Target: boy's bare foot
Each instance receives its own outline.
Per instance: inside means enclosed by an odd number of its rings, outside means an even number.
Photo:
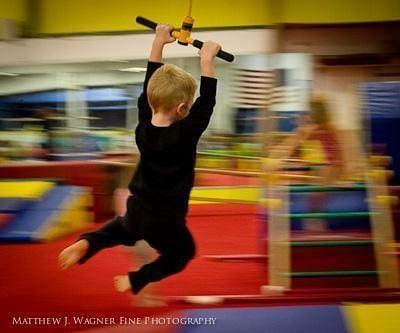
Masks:
[[[132,287],[130,283],[129,276],[127,275],[120,275],[114,277],[114,286],[117,291],[121,292],[125,292],[131,289],[132,289]]]
[[[153,307],[163,307],[167,306],[165,299],[160,296],[155,296],[144,294],[140,294],[139,292],[139,294],[132,297],[132,303],[131,301],[132,306],[137,307],[148,307],[146,308]]]
[[[158,294],[158,283],[151,283],[147,285],[146,285],[140,293],[136,295],[132,295],[131,298],[131,302],[132,306],[137,307],[162,307],[167,305],[165,299]]]
[[[58,261],[60,268],[64,270],[69,268],[77,263],[86,253],[89,247],[89,243],[87,240],[83,239],[77,242],[66,248],[60,253],[58,257]]]

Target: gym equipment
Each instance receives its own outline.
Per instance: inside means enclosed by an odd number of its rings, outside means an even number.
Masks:
[[[4,226],[0,232],[0,242],[28,242],[49,241],[75,231],[84,229],[92,219],[91,213],[87,209],[92,205],[91,194],[87,188],[74,186],[56,186],[46,192],[40,200],[32,201],[28,208],[15,212],[15,217]]]
[[[39,181],[35,181],[30,181],[4,181],[0,182],[0,198],[37,199],[41,198],[42,196],[54,186],[54,184],[50,182]]]
[[[291,185],[290,189],[291,193],[298,192],[303,192],[301,193],[308,192],[324,192],[341,191],[345,190],[346,191],[357,191],[366,190],[366,185],[362,183],[357,183],[355,184],[339,186],[332,186],[310,185]]]
[[[191,195],[191,200],[205,200],[213,202],[224,202],[247,203],[256,203],[259,196],[260,188],[252,186],[241,187],[235,186],[228,186],[224,187],[220,186],[216,187],[206,187],[202,186],[193,188]]]
[[[9,223],[12,218],[12,215],[3,213],[0,213],[0,230],[6,225]]]
[[[320,213],[293,213],[284,215],[280,215],[282,216],[291,217],[289,218],[295,219],[314,218],[318,219],[337,218],[342,218],[363,217],[367,217],[375,213],[365,212],[345,212],[329,213],[324,212]]]
[[[92,189],[93,201],[94,201],[93,210],[95,217],[95,221],[103,221],[113,216],[111,198],[111,194],[115,185],[116,178],[115,177],[116,168],[114,166],[103,165],[97,160],[81,162],[83,161],[56,162],[38,163],[24,163],[0,165],[0,178],[13,178],[24,182],[26,178],[39,180],[51,178],[64,180],[65,184],[88,187]]]
[[[179,44],[186,46],[190,44],[199,49],[201,49],[203,45],[203,42],[199,40],[190,37],[194,21],[194,19],[191,15],[192,0],[189,0],[189,7],[187,16],[185,17],[179,32],[175,30],[172,31],[171,34],[174,38],[176,38]],[[141,16],[136,17],[136,22],[150,28],[154,30],[156,29],[157,23],[147,19]],[[220,58],[229,62],[231,62],[234,60],[234,56],[231,54],[222,50],[220,50],[216,56]]]
[[[174,31],[173,30],[171,34],[174,38],[178,39],[179,44],[184,45],[190,44],[199,49],[201,49],[203,45],[203,42],[199,40],[191,38],[188,35],[185,40],[187,42],[181,42],[179,41],[183,39],[179,36],[183,33],[181,32],[184,31],[184,36],[187,35],[189,30],[185,29],[189,26],[185,25],[185,21],[182,27],[180,32]],[[148,27],[154,30],[156,29],[157,23],[140,16],[136,17],[136,22],[143,25]],[[233,62],[234,60],[234,56],[226,51],[221,50],[217,53],[217,57],[227,61],[229,62]]]
[[[360,183],[349,186],[280,186],[275,184],[270,192],[275,200],[279,200],[282,204],[269,207],[269,231],[268,235],[269,257],[269,286],[265,286],[261,289],[263,293],[269,293],[277,287],[288,290],[299,285],[305,286],[299,279],[356,277],[357,284],[371,287],[379,286],[383,288],[399,288],[399,271],[395,259],[385,254],[387,245],[393,243],[393,224],[391,219],[390,206],[393,200],[388,194],[386,183],[387,172],[383,170],[377,170],[369,173],[366,178],[366,183]],[[290,220],[308,218],[337,218],[337,217],[349,219],[357,217],[369,217],[371,233],[362,239],[352,238],[351,233],[342,239],[331,240],[322,237],[297,241],[291,235]],[[321,191],[334,193],[341,190],[342,196],[351,193],[360,193],[360,189],[366,192],[365,207],[359,206],[360,211],[310,212],[301,212],[293,213],[293,198],[301,194]],[[300,266],[294,271],[299,255],[307,256],[306,248],[322,256],[322,248],[332,249],[337,256],[336,262],[341,263],[340,255],[346,255],[348,260],[349,253],[339,249],[347,246],[358,247],[359,251],[352,251],[356,257],[368,253],[370,257],[366,257],[358,263],[355,259],[353,265],[357,265],[357,270],[347,266],[345,270],[339,269],[334,261],[329,268],[323,261],[318,261],[318,265],[313,266],[313,270],[304,271]],[[348,199],[344,199],[346,204],[354,204]],[[332,287],[328,279],[325,287]],[[323,266],[325,270],[319,270],[319,265]],[[310,251],[310,259],[314,257]]]
[[[245,332],[249,331],[249,323],[251,323],[251,332],[255,333],[276,332],[288,332],[305,333],[314,332],[337,333],[349,333],[346,327],[346,321],[340,310],[340,307],[336,305],[320,305],[318,306],[266,307],[246,308],[222,308],[186,310],[182,317],[197,318],[215,318],[217,324],[210,330],[209,325],[188,326],[181,332],[190,333],[194,332],[201,333],[206,333],[211,331],[215,333],[236,332]],[[218,304],[218,299],[216,299],[214,304]]]
[[[400,155],[398,147],[398,130],[400,123],[400,111],[399,107],[400,99],[400,84],[396,81],[390,81],[386,82],[371,82],[362,84],[359,88],[363,101],[363,115],[366,123],[370,130],[370,146],[373,153],[377,145],[384,145],[386,154],[390,156],[391,167],[395,173],[394,177],[390,180],[396,185],[400,184]]]
[[[352,332],[359,333],[364,333],[387,332],[392,330],[396,327],[400,327],[400,318],[398,315],[400,308],[399,304],[358,304],[356,305],[350,305],[342,307],[344,311],[343,314],[349,321],[349,328],[353,328]]]
[[[0,213],[10,214],[14,214],[21,210],[26,209],[32,202],[32,200],[25,199],[11,198],[0,198]]]
[[[370,300],[376,297],[393,297],[389,294],[399,288],[398,271],[395,256],[387,256],[387,245],[393,241],[393,224],[390,217],[390,206],[395,200],[387,194],[386,178],[389,174],[384,169],[366,173],[365,182],[330,186],[300,184],[290,185],[280,185],[282,180],[279,176],[266,178],[276,195],[264,200],[261,205],[268,205],[270,210],[269,233],[269,248],[268,255],[241,255],[207,256],[207,259],[219,261],[260,261],[269,260],[269,285],[261,288],[261,295],[209,295],[204,298],[195,296],[184,296],[168,297],[168,301],[182,303],[211,304],[243,302],[260,302],[271,301],[274,294],[285,292],[289,296],[291,292],[307,292],[312,294],[311,298],[319,301],[336,299],[341,301],[358,299]],[[365,218],[372,233],[360,233],[348,232],[341,234],[300,237],[293,237],[290,232],[290,220],[301,218],[340,218],[350,221],[361,216]],[[304,211],[304,204],[298,200],[319,192],[327,192],[331,199],[329,210],[320,212]],[[312,287],[314,279],[318,279],[319,291]],[[304,260],[304,254],[308,254],[312,260]],[[341,283],[350,288],[336,288]],[[349,247],[355,249],[349,251]],[[318,252],[318,256],[312,255]]]

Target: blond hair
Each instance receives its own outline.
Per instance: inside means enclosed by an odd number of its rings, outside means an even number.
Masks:
[[[163,112],[167,111],[181,103],[186,103],[188,107],[193,103],[194,95],[198,85],[192,75],[180,68],[172,64],[166,64],[156,70],[149,81],[147,90],[148,100],[154,112],[163,111]]]

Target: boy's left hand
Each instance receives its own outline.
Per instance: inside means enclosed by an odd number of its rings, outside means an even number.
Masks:
[[[200,56],[201,60],[210,61],[212,61],[216,56],[221,48],[221,45],[218,44],[212,41],[205,41],[202,46],[198,53]]]
[[[175,28],[171,25],[166,23],[159,23],[156,28],[156,30],[155,41],[160,42],[162,45],[174,42],[176,40],[172,35],[171,37],[171,33],[174,29]]]

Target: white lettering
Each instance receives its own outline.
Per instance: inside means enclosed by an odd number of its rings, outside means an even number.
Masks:
[[[141,319],[143,318],[134,318],[120,317],[119,320],[119,324],[122,325],[137,325],[141,324]]]
[[[52,318],[50,317],[13,317],[12,320],[12,324],[15,325],[60,325],[63,318],[59,317]]]
[[[83,325],[115,325],[115,318],[109,317],[100,318],[94,317],[73,317],[74,324]]]

